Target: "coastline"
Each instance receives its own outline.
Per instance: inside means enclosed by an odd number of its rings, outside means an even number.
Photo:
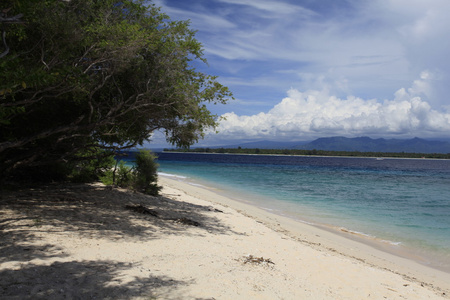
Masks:
[[[355,158],[376,159],[381,158],[381,160],[397,159],[414,160],[435,160],[439,161],[444,160],[450,160],[450,158],[438,158],[416,157],[412,157],[380,156],[362,156],[340,155],[311,155],[289,154],[269,154],[239,153],[234,153],[226,152],[222,153],[212,152],[201,152],[179,151],[164,151],[164,150],[160,153],[176,153],[181,154],[185,153],[190,154],[203,154],[234,155],[238,155],[261,156],[277,156],[300,157],[316,157],[321,158],[319,157],[338,158]],[[159,151],[155,151],[156,154]],[[152,149],[149,150],[153,151]]]
[[[10,192],[0,191],[0,224],[2,228],[0,243],[0,291],[4,299],[59,299],[63,298],[154,299],[410,299],[450,299],[450,275],[389,254],[331,232],[285,218],[223,196],[212,189],[161,176],[160,183],[163,187],[162,197],[153,197],[100,185],[58,185]],[[148,210],[146,214],[125,208],[143,206]]]
[[[205,185],[187,182],[170,177],[160,176],[160,180],[163,185],[175,188],[200,199],[207,199],[207,201],[229,207],[277,232],[320,251],[330,251],[337,255],[346,257],[363,263],[371,267],[394,273],[403,277],[426,285],[438,287],[438,289],[446,290],[446,296],[450,291],[450,273],[446,271],[424,265],[415,260],[416,258],[410,253],[395,254],[388,243],[383,248],[383,240],[376,241],[342,228],[337,228],[295,220],[289,217],[279,215],[258,207],[232,199]]]
[[[402,259],[411,260],[418,264],[430,269],[436,269],[446,274],[450,274],[450,258],[448,253],[428,252],[426,248],[414,248],[414,245],[405,245],[401,239],[390,239],[385,237],[381,237],[368,231],[354,231],[351,226],[343,226],[336,221],[332,224],[315,220],[310,217],[310,212],[305,214],[304,211],[310,209],[306,206],[299,210],[297,206],[291,208],[288,206],[276,206],[272,204],[273,200],[270,196],[261,195],[241,189],[234,189],[226,185],[210,181],[204,178],[178,175],[164,173],[160,173],[160,178],[166,178],[190,185],[199,187],[213,192],[224,198],[232,201],[237,208],[242,204],[247,204],[246,208],[241,210],[247,210],[251,211],[255,208],[272,216],[278,216],[289,223],[294,222],[294,224],[299,223],[316,228],[322,231],[326,231],[332,234],[338,235],[350,240],[364,244],[381,251]],[[295,232],[301,229],[294,229]]]

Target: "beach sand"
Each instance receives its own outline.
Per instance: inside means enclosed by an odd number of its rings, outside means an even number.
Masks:
[[[2,191],[0,201],[0,299],[450,299],[450,274],[426,267],[412,260],[401,258],[354,239],[347,233],[338,234],[288,219],[230,199],[210,189],[163,177],[159,181],[164,186],[161,197],[153,197],[118,189],[107,188],[99,184],[85,185],[56,185],[10,192]]]

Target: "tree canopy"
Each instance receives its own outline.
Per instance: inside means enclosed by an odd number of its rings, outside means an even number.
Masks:
[[[0,5],[0,28],[2,35],[0,66],[0,163],[2,174],[6,174],[22,167],[40,166],[56,162],[64,162],[85,159],[98,154],[100,150],[116,151],[141,145],[157,130],[163,130],[169,142],[177,146],[189,146],[202,137],[206,128],[215,126],[217,119],[206,107],[206,103],[225,103],[231,96],[229,90],[218,82],[216,77],[197,71],[192,64],[199,62],[205,63],[201,43],[195,39],[195,31],[189,29],[189,21],[173,21],[157,7],[147,1],[135,0],[118,1],[114,0],[5,0]]]

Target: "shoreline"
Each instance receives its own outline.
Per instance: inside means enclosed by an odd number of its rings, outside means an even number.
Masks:
[[[366,245],[316,227],[273,214],[248,204],[239,202],[222,195],[213,189],[161,176],[159,182],[163,186],[161,196],[155,197],[98,184],[53,184],[36,188],[25,188],[15,191],[0,191],[0,293],[3,299],[183,299],[355,299],[450,299],[450,275],[383,252]]]
[[[359,261],[369,266],[397,274],[409,279],[436,287],[450,292],[450,272],[425,265],[417,261],[413,253],[393,251],[390,244],[383,245],[382,240],[378,241],[349,231],[343,230],[339,227],[328,226],[295,219],[277,214],[256,206],[233,199],[209,186],[185,181],[186,178],[179,178],[161,175],[159,178],[163,185],[178,189],[202,199],[234,209],[238,212],[263,224],[269,228],[315,248],[321,249]]]
[[[275,215],[292,221],[296,223],[304,224],[342,237],[348,239],[367,245],[378,250],[403,259],[411,260],[425,267],[440,271],[450,275],[450,258],[447,254],[437,253],[428,254],[425,249],[419,248],[417,249],[411,246],[406,246],[397,240],[389,240],[363,232],[355,231],[351,228],[349,228],[335,224],[322,223],[309,219],[298,213],[293,214],[288,211],[279,210],[266,206],[271,199],[266,197],[262,204],[257,201],[249,200],[255,197],[260,197],[262,196],[242,191],[235,190],[230,190],[228,186],[222,186],[201,178],[193,178],[180,175],[169,174],[162,172],[159,178],[166,178],[190,185],[205,189],[213,192],[236,203],[242,203],[248,206],[247,209],[255,208],[265,212],[270,215]]]

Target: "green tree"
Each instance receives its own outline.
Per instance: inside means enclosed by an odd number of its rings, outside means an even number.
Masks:
[[[141,145],[157,130],[162,130],[166,135],[168,141],[179,147],[187,147],[203,137],[206,128],[216,126],[217,117],[206,108],[206,103],[225,103],[231,96],[229,90],[216,81],[216,77],[199,72],[193,66],[194,62],[205,62],[200,42],[195,39],[195,32],[189,28],[189,21],[173,21],[153,5],[141,0],[72,0],[68,1],[56,0],[37,1],[33,0],[4,0],[0,5],[0,10],[8,10],[8,16],[20,16],[20,23],[0,22],[8,47],[8,53],[0,57],[0,160],[1,174],[5,176],[23,168],[38,167],[59,162],[71,162],[99,157],[99,150],[107,150],[111,153]]]

